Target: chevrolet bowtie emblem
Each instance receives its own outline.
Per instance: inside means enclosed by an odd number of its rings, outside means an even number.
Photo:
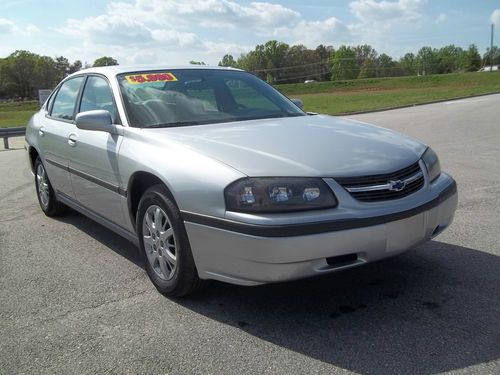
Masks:
[[[405,188],[406,184],[406,182],[401,180],[398,180],[394,181],[389,181],[390,188],[389,189],[390,191],[394,191],[398,192],[403,190]]]

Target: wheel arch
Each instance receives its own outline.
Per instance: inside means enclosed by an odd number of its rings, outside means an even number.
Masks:
[[[35,173],[34,169],[34,165],[36,160],[40,155],[36,148],[30,145],[28,149],[28,153],[29,157],[31,171],[34,173]]]
[[[147,189],[155,185],[161,185],[165,188],[169,198],[178,207],[174,196],[170,188],[167,183],[156,175],[150,172],[144,171],[136,171],[130,177],[127,188],[127,202],[130,219],[134,227],[136,226],[136,216],[139,203],[142,196]]]

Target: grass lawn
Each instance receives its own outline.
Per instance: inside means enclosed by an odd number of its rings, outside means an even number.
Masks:
[[[467,73],[425,76],[420,76],[353,80],[347,81],[321,82],[306,84],[288,84],[275,86],[288,97],[294,97],[303,99],[305,110],[315,112],[330,114],[340,114],[352,112],[378,109],[411,104],[418,104],[440,99],[450,99],[458,97],[500,91],[500,72],[486,73]]]
[[[500,72],[474,72],[440,75],[384,78],[341,81],[275,85],[279,90],[289,97],[303,99],[306,111],[330,114],[342,114],[352,112],[388,108],[403,105],[423,103],[440,99],[450,99],[458,97],[500,91]],[[0,127],[17,126],[24,126],[34,112],[39,109],[36,101],[28,102],[0,104]]]
[[[12,127],[25,126],[30,118],[34,112],[38,110],[38,101],[30,101],[28,102],[24,102],[6,103],[0,104],[0,127]]]

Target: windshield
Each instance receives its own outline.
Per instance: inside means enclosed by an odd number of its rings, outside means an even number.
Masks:
[[[183,70],[144,71],[119,75],[118,79],[124,103],[131,126],[138,127],[162,127],[194,125],[268,118],[303,116],[307,115],[289,100],[269,85],[258,78],[246,72],[238,71],[199,69],[181,69]]]

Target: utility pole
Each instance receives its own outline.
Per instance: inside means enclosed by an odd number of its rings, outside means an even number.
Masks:
[[[491,27],[491,35],[490,52],[490,72],[492,72],[493,62],[493,43],[494,29],[494,25],[492,22]]]

